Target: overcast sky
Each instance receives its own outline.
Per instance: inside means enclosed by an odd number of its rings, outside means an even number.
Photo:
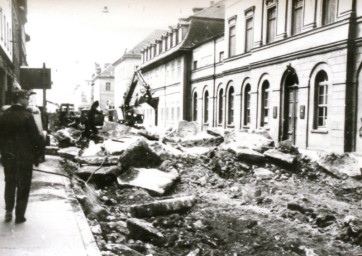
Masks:
[[[73,88],[91,77],[94,70],[94,63],[112,63],[122,56],[126,49],[130,49],[155,29],[166,29],[171,25],[176,25],[179,17],[187,17],[192,14],[192,8],[209,6],[211,0],[75,0],[28,0],[28,21],[26,25],[26,32],[31,36],[31,41],[27,43],[27,58],[29,67],[40,68],[44,62],[47,67],[52,69],[53,89],[48,92],[48,99],[59,102],[69,98]],[[108,13],[103,12],[104,7],[108,8]]]

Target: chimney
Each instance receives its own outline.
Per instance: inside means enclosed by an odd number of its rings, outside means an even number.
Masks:
[[[196,8],[196,7],[192,9],[193,13],[195,14],[203,10],[203,8]]]
[[[214,5],[215,2],[214,1],[210,1],[210,6]]]

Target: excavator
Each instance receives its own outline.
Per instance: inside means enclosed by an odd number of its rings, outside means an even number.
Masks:
[[[136,70],[133,76],[132,82],[131,83],[124,95],[124,103],[121,107],[122,112],[124,117],[123,123],[130,126],[135,126],[135,124],[143,124],[144,116],[139,109],[141,104],[146,103],[152,107],[155,111],[156,116],[155,119],[155,125],[157,125],[157,111],[159,100],[158,96],[157,98],[152,97],[151,88],[149,84],[145,80],[140,70]],[[141,90],[142,95],[135,100],[133,105],[131,105],[131,101],[135,88],[139,82],[143,87]]]

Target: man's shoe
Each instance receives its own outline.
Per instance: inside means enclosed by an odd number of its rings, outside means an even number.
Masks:
[[[5,215],[5,222],[10,222],[12,219],[12,212],[6,212]]]
[[[15,219],[15,223],[18,224],[26,222],[26,218],[22,217],[24,218],[17,218]]]

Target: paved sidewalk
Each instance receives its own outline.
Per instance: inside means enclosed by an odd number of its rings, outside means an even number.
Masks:
[[[96,244],[85,217],[69,185],[69,180],[65,177],[34,172],[31,191],[26,215],[27,221],[21,224],[15,224],[14,221],[8,223],[4,222],[4,177],[3,168],[1,165],[0,170],[0,256],[58,256],[101,256],[100,252]],[[35,168],[55,172],[59,172],[58,163],[58,157],[47,157],[46,162]]]

